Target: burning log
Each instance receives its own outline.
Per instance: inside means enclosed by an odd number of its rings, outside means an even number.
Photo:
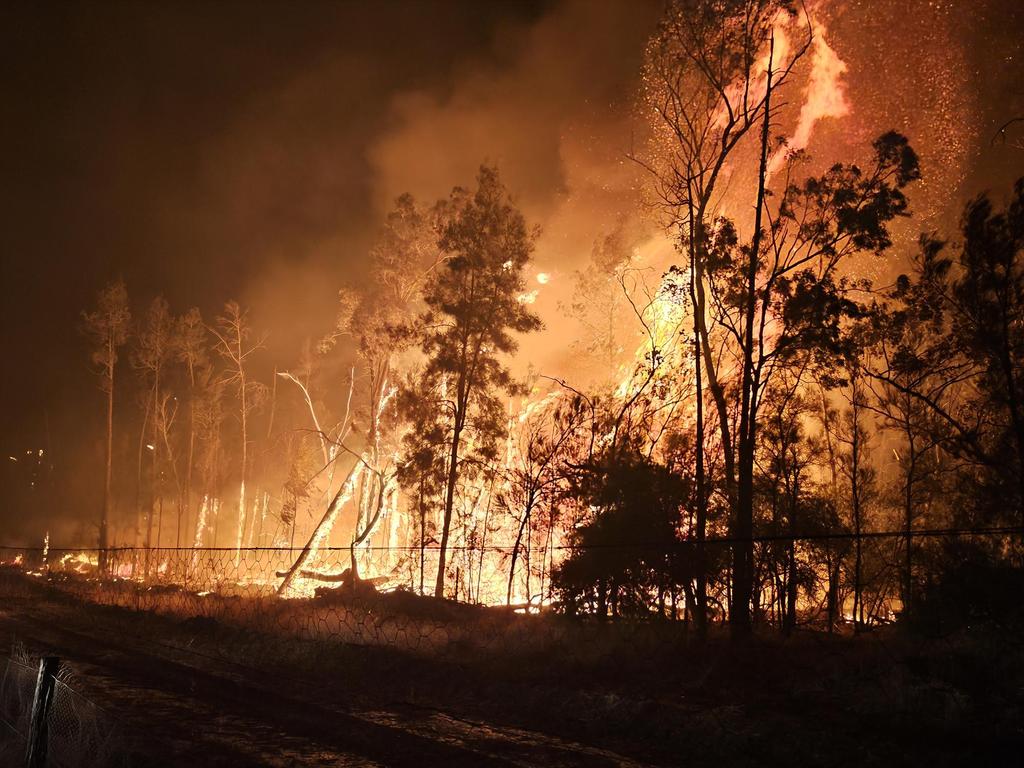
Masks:
[[[312,570],[302,570],[297,574],[302,578],[324,582],[330,582],[341,583],[350,587],[353,583],[369,585],[375,587],[388,581],[388,577],[384,576],[373,577],[366,579],[357,576],[353,579],[351,568],[347,568],[339,573],[325,573]],[[275,575],[279,578],[283,578],[288,575],[288,571],[277,571]]]
[[[352,495],[354,487],[363,468],[362,462],[356,462],[350,471],[348,476],[332,500],[323,517],[290,570],[284,574],[282,582],[278,590],[278,595],[286,595],[296,574],[302,571],[303,567],[320,547],[330,531],[337,516],[342,507],[348,502]]]
[[[340,585],[336,587],[318,587],[314,593],[316,597],[347,596],[372,597],[378,594],[377,586],[387,581],[387,577],[376,577],[368,579],[362,579],[349,567],[338,573],[325,573],[312,570],[299,570],[298,575],[305,579]],[[288,571],[280,571],[276,574],[279,578],[288,576]]]

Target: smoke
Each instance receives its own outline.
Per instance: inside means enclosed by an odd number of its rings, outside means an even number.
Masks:
[[[261,158],[258,174],[244,162],[228,164],[230,188],[246,190],[239,200],[242,215],[270,213],[278,192],[269,183],[268,164],[292,169],[286,179],[290,193],[309,201],[308,228],[263,248],[262,265],[249,279],[244,297],[253,307],[255,322],[274,329],[268,341],[271,356],[283,360],[329,325],[337,288],[359,284],[374,231],[397,196],[408,191],[426,204],[447,195],[454,185],[471,186],[480,163],[494,163],[530,223],[541,227],[533,268],[548,278],[527,288],[533,307],[545,320],[546,330],[525,340],[515,363],[519,373],[530,365],[561,375],[574,363],[566,343],[576,330],[558,308],[571,299],[572,273],[586,263],[594,243],[621,226],[645,233],[635,243],[652,278],[673,259],[672,249],[651,212],[642,207],[643,172],[626,158],[642,130],[635,102],[644,46],[661,13],[660,3],[598,3],[564,0],[537,17],[497,22],[488,40],[452,58],[449,68],[414,86],[386,90],[380,117],[353,116],[366,133],[361,138],[345,128],[338,140],[329,133],[344,126],[347,107],[331,103],[326,129],[314,127],[325,90],[365,99],[372,88],[356,85],[337,56],[281,86],[257,111],[271,116],[268,127],[245,123],[210,150],[212,154]],[[964,181],[971,151],[968,131],[977,110],[968,92],[964,46],[955,34],[956,12],[917,2],[911,10],[899,3],[852,4],[822,1],[813,9],[814,41],[789,90],[779,125],[789,150],[806,150],[811,160],[804,170],[816,173],[836,162],[866,162],[872,139],[891,128],[906,132],[923,159],[926,180],[913,194],[915,219],[903,222],[897,235],[903,253],[913,246],[918,231],[953,215],[965,195],[955,193]],[[722,211],[743,217],[748,209],[749,168],[742,155],[731,170],[730,193]],[[280,150],[276,140],[288,137],[297,119],[313,142]],[[926,71],[944,71],[943,81],[930,90],[918,87],[922,62]],[[350,167],[356,154],[364,168],[360,180],[340,178],[337,166]],[[329,201],[344,189],[335,227],[330,227]],[[782,165],[786,149],[772,156],[772,172]]]
[[[505,26],[492,43],[499,63],[485,66],[466,61],[448,88],[397,93],[392,101],[390,127],[367,151],[373,174],[372,193],[377,215],[381,217],[396,196],[406,191],[427,202],[445,196],[454,185],[471,186],[481,162],[494,163],[530,223],[541,227],[527,298],[545,321],[545,331],[525,341],[515,366],[521,371],[530,363],[556,374],[565,360],[568,334],[557,304],[570,298],[572,271],[587,262],[594,243],[626,219],[639,219],[639,169],[626,158],[631,148],[636,91],[645,41],[655,26],[661,9],[657,3],[597,3],[573,0],[558,5],[533,25]]]
[[[576,330],[559,309],[596,242],[622,227],[652,281],[675,254],[641,202],[642,173],[626,157],[641,130],[634,103],[644,46],[662,11],[661,0],[556,0],[551,3],[481,4],[471,15],[459,4],[303,5],[283,25],[276,5],[243,8],[251,24],[238,28],[239,8],[166,6],[153,24],[150,9],[77,12],[59,25],[39,16],[9,50],[18,61],[11,140],[14,184],[9,201],[9,252],[16,261],[5,306],[12,358],[22,363],[5,385],[12,418],[33,424],[9,427],[12,451],[45,446],[66,479],[58,506],[80,521],[94,520],[102,451],[97,394],[74,323],[96,286],[121,273],[139,305],[162,291],[177,313],[198,304],[209,321],[228,297],[249,305],[256,330],[269,332],[258,378],[296,364],[305,338],[317,339],[332,323],[338,288],[359,285],[375,230],[395,196],[408,190],[425,202],[447,195],[453,185],[471,185],[480,162],[494,162],[531,223],[541,226],[529,290],[547,329],[524,340],[516,371],[531,364],[546,373],[569,376],[578,368],[569,347]],[[1021,10],[999,0],[964,3],[888,0],[823,0],[815,10],[817,40],[790,93],[780,129],[792,148],[806,148],[814,172],[837,162],[863,162],[874,137],[893,128],[906,134],[922,158],[924,181],[912,192],[913,217],[902,222],[892,262],[876,270],[880,277],[901,268],[921,229],[954,235],[963,199],[987,188],[999,192],[1019,169],[1019,155],[989,145],[996,126],[1023,112]],[[130,470],[137,436],[130,370],[126,366],[118,408],[118,454]],[[134,475],[125,469],[116,481],[125,519],[133,513]],[[731,186],[739,201],[726,212],[742,217],[751,185],[738,166]],[[23,514],[25,524],[42,530],[43,515]]]

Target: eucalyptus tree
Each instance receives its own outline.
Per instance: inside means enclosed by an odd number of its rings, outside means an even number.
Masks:
[[[142,516],[141,493],[143,466],[143,459],[148,449],[150,459],[150,508],[146,518],[145,547],[152,545],[153,517],[162,506],[161,459],[164,452],[160,435],[160,418],[169,364],[173,354],[174,326],[168,303],[161,295],[153,299],[139,323],[135,333],[132,354],[132,366],[137,370],[144,387],[143,420],[138,449],[138,479],[139,515]]]
[[[429,277],[423,297],[428,308],[420,323],[427,329],[421,346],[427,357],[426,372],[429,377],[443,377],[447,382],[444,415],[449,424],[444,502],[435,597],[444,597],[446,559],[456,494],[463,465],[461,454],[468,436],[478,451],[489,452],[505,430],[504,410],[497,392],[515,390],[513,379],[501,356],[513,353],[519,347],[514,334],[539,330],[541,321],[520,298],[526,287],[524,272],[533,250],[537,232],[528,228],[524,216],[513,203],[494,168],[482,166],[478,175],[476,191],[456,187],[441,208],[442,223],[438,243],[447,260]]]
[[[106,570],[106,549],[108,545],[109,522],[112,503],[111,496],[113,453],[114,391],[115,375],[119,349],[127,342],[131,319],[126,287],[122,280],[116,280],[105,287],[98,293],[95,310],[83,313],[83,329],[93,345],[91,358],[100,380],[100,387],[106,396],[106,444],[103,506],[98,528],[99,564],[100,570]]]
[[[188,431],[185,461],[184,496],[183,515],[187,526],[191,512],[194,508],[193,497],[194,493],[193,480],[196,457],[196,413],[199,382],[203,372],[210,366],[208,337],[208,332],[199,309],[194,307],[176,319],[175,356],[184,367],[188,383],[189,394],[188,415]],[[181,515],[179,515],[177,546],[181,545],[180,539]]]
[[[235,387],[239,404],[238,411],[240,427],[240,471],[236,547],[236,567],[240,561],[243,536],[247,513],[246,490],[249,466],[249,420],[255,409],[265,400],[267,389],[265,385],[253,379],[251,372],[252,357],[263,345],[263,339],[252,340],[253,331],[246,312],[236,301],[227,301],[221,315],[217,317],[215,325],[209,328],[217,340],[215,348],[226,364],[222,383]]]
[[[708,501],[705,452],[704,378],[717,409],[726,488],[734,510],[734,536],[738,539],[750,538],[750,513],[747,502],[740,503],[740,473],[746,478],[752,475],[753,442],[747,426],[752,377],[749,359],[743,360],[739,439],[743,451],[736,451],[727,391],[708,320],[707,269],[713,235],[712,219],[723,194],[723,174],[730,161],[742,150],[745,138],[760,125],[753,246],[749,253],[759,254],[772,113],[772,95],[785,86],[795,66],[810,47],[812,33],[808,22],[805,37],[776,58],[776,32],[797,17],[795,4],[787,0],[677,0],[670,4],[647,49],[643,76],[645,104],[650,118],[653,138],[647,151],[635,158],[649,171],[653,193],[686,261],[685,272],[692,303],[692,345],[696,384],[696,478],[698,539],[705,538]],[[749,631],[750,581],[752,577],[751,547],[740,546],[735,549],[733,601],[731,619],[738,635]],[[703,628],[706,600],[703,581],[698,596],[698,626]],[[756,258],[751,258],[747,270],[748,284],[756,278]],[[747,315],[752,318],[756,312],[747,302]]]

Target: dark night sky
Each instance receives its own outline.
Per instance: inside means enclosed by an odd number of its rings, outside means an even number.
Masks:
[[[529,213],[542,218],[566,189],[592,186],[589,199],[597,199],[625,149],[618,117],[637,72],[644,40],[657,17],[658,0],[619,3],[579,0],[393,2],[6,3],[0,11],[0,79],[3,93],[0,141],[4,183],[0,196],[0,319],[5,365],[0,387],[2,449],[11,452],[42,443],[48,414],[51,445],[91,434],[100,405],[77,320],[100,286],[121,274],[137,306],[162,291],[177,313],[196,303],[209,315],[231,296],[252,304],[272,333],[271,352],[282,356],[300,337],[319,334],[330,315],[340,276],[357,274],[386,200],[404,188],[433,196],[468,178],[481,159],[497,160]],[[1024,15],[1019,0],[902,3],[891,0],[849,0],[836,15],[837,51],[851,64],[850,83],[857,115],[890,113],[895,93],[927,93],[947,81],[957,88],[930,107],[960,129],[957,162],[965,165],[948,197],[960,198],[1024,173],[1024,152],[990,151],[988,139],[997,124],[1024,110]],[[933,28],[937,12],[945,25],[936,40],[916,40],[917,30]],[[895,126],[914,135],[908,119],[877,127],[873,118],[864,136]],[[872,93],[890,97],[890,106],[874,106]],[[879,68],[900,82],[877,82]],[[945,125],[923,114],[921,124]]]
[[[103,283],[120,273],[134,297],[163,291],[177,308],[194,302],[211,309],[244,288],[245,280],[272,259],[301,260],[326,231],[352,234],[351,254],[363,252],[371,206],[365,147],[387,118],[390,98],[397,89],[440,87],[458,61],[491,54],[491,39],[497,24],[527,23],[537,15],[539,3],[296,3],[211,3],[131,4],[6,4],[2,13],[3,118],[0,127],[3,166],[2,327],[6,366],[2,387],[5,436],[41,425],[43,408],[58,409],[68,387],[80,384],[86,356],[76,332],[77,315]],[[332,169],[319,166],[322,145],[331,147]]]

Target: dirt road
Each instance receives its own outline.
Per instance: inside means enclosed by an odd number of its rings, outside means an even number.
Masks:
[[[37,600],[7,599],[0,608],[0,642],[5,649],[20,641],[32,655],[49,654],[60,656],[74,671],[73,687],[104,709],[117,725],[132,766],[471,766],[637,766],[642,765],[621,755],[546,734],[457,717],[451,713],[394,701],[366,702],[344,706],[344,679],[326,679],[314,682],[283,679],[181,647],[110,627],[71,606]]]

